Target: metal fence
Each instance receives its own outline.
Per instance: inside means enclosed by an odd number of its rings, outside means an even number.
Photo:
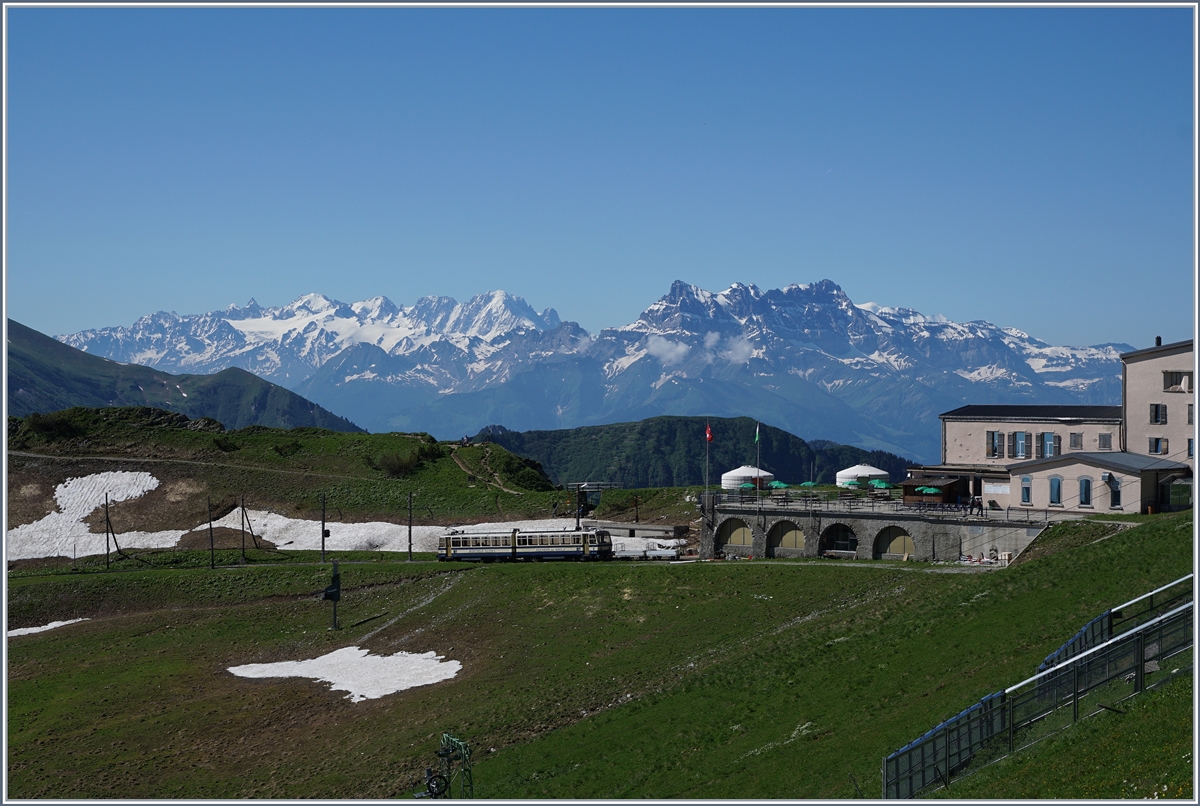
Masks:
[[[1036,509],[1025,507],[1013,507],[981,510],[968,504],[916,502],[906,501],[898,497],[899,490],[885,491],[877,496],[869,492],[839,494],[823,491],[809,493],[790,490],[771,493],[750,491],[712,491],[700,494],[697,509],[710,513],[718,506],[761,506],[772,509],[805,512],[849,513],[862,512],[921,516],[925,518],[1043,525],[1054,521],[1084,518],[1084,513],[1066,512],[1061,509]]]
[[[911,798],[926,788],[949,783],[1033,743],[1144,690],[1150,689],[1192,668],[1192,656],[1180,657],[1193,646],[1192,575],[1188,576],[1099,616],[1047,659],[1036,675],[1014,686],[988,696],[883,759],[882,789],[884,799]],[[1111,638],[1114,620],[1125,630]],[[1046,667],[1046,663],[1061,654],[1063,660]],[[1135,619],[1124,614],[1132,609],[1138,614]],[[1106,630],[1110,637],[1100,641]]]

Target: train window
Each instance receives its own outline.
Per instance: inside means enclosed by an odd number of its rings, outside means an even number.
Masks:
[[[540,545],[549,545],[548,540],[549,540],[548,536],[544,535],[543,534],[540,538]]]

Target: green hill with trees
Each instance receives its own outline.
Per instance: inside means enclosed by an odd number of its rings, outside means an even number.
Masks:
[[[85,353],[9,319],[7,352],[8,414],[20,417],[33,413],[46,414],[73,407],[149,406],[181,413],[192,419],[211,418],[234,430],[254,425],[283,428],[314,427],[338,431],[363,431],[358,426],[286,389],[238,368],[230,368],[212,375],[175,375],[135,364],[123,364]]]
[[[578,481],[610,481],[627,488],[672,487],[704,485],[706,445],[709,450],[709,484],[719,485],[721,474],[743,465],[759,465],[780,480],[792,484],[810,480],[828,484],[835,482],[836,472],[863,462],[887,471],[894,482],[905,477],[910,460],[884,451],[871,451],[822,440],[808,442],[788,432],[747,418],[717,418],[662,416],[636,422],[558,430],[517,432],[495,425],[483,429],[474,440],[488,440],[539,463],[551,479],[560,484]],[[712,429],[713,441],[706,444],[706,423]],[[757,426],[760,445],[754,444]]]

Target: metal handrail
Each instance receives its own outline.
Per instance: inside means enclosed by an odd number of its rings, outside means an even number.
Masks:
[[[1007,734],[1007,755],[1015,751],[1015,736],[1061,708],[1072,707],[1072,722],[1080,718],[1080,702],[1087,694],[1129,673],[1128,656],[1133,653],[1131,680],[1134,694],[1146,688],[1145,675],[1154,671],[1145,664],[1174,656],[1193,647],[1191,600],[1128,630],[1001,691],[991,694],[885,757],[882,772],[883,797],[909,797],[940,780],[944,785],[969,765],[985,744]],[[1157,594],[1183,583],[1190,575],[1150,593]],[[1069,694],[1059,698],[1065,680]],[[1180,643],[1164,644],[1169,634]],[[1148,593],[1130,602],[1135,603],[1152,596]],[[1044,736],[1023,743],[1022,747],[1040,740]],[[1096,677],[1096,669],[1104,670]]]

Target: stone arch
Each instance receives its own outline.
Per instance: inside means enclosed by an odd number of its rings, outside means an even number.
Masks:
[[[819,553],[823,554],[827,551],[856,552],[858,540],[856,535],[851,527],[842,523],[833,523],[823,531],[820,540]]]
[[[721,551],[727,546],[743,546],[748,549],[752,546],[753,536],[751,528],[743,521],[737,518],[729,518],[722,522],[717,530],[714,541],[714,551]]]
[[[775,556],[775,549],[781,549],[799,551],[803,550],[805,545],[805,535],[801,528],[792,521],[782,520],[774,524],[768,534],[767,545],[767,556]]]
[[[873,553],[874,559],[902,559],[906,554],[910,558],[914,557],[916,552],[914,540],[911,535],[899,526],[891,525],[881,530],[875,539]]]

